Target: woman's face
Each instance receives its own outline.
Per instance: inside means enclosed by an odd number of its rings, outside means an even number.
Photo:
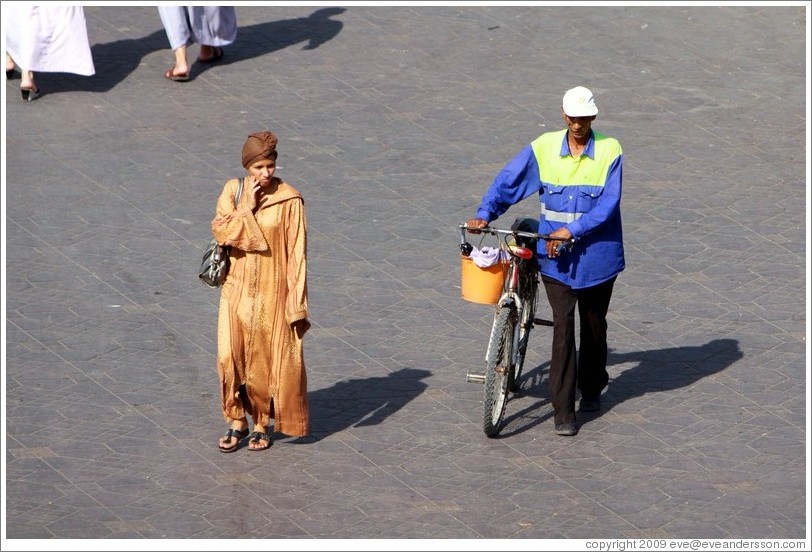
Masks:
[[[276,169],[276,161],[271,159],[262,159],[248,167],[248,172],[250,176],[256,177],[259,181],[261,186],[265,187],[269,186]]]

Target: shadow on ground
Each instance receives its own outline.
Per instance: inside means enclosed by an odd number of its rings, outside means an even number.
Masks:
[[[381,424],[390,416],[425,391],[428,385],[421,380],[431,375],[428,370],[405,368],[382,377],[362,378],[339,381],[331,387],[308,393],[311,419],[311,436],[290,441],[297,444],[311,443],[350,427],[361,427]]]
[[[609,352],[608,366],[632,363],[638,363],[611,379],[602,397],[602,409],[593,413],[577,413],[579,423],[583,425],[600,416],[622,402],[650,393],[666,391],[688,386],[703,378],[722,371],[743,357],[738,341],[733,339],[717,339],[700,346],[692,347],[678,347],[619,354]],[[549,369],[549,362],[534,368],[521,377],[519,394],[512,397],[508,404],[503,429],[498,436],[504,438],[522,433],[540,424],[553,416],[548,380],[545,376]]]
[[[317,10],[307,17],[288,19],[238,27],[238,36],[236,42],[225,49],[226,54],[222,61],[215,64],[193,63],[191,70],[192,78],[214,67],[238,62],[254,58],[304,42],[303,50],[313,50],[337,36],[342,29],[343,23],[330,18],[345,12],[344,8],[330,7]],[[144,37],[132,39],[124,39],[102,44],[95,44],[91,48],[96,73],[91,78],[68,73],[36,73],[37,85],[47,94],[72,91],[107,92],[114,88],[136,70],[144,57],[158,50],[167,50],[167,69],[171,67],[172,55],[165,32],[162,28]],[[156,22],[161,23],[156,11]],[[163,70],[157,74],[162,79]]]

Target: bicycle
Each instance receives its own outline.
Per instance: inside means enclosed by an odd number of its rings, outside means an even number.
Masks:
[[[460,227],[460,249],[463,255],[469,256],[473,248],[465,239],[466,232],[484,233],[498,237],[500,250],[508,254],[509,264],[502,292],[497,302],[486,354],[484,373],[467,372],[467,381],[485,384],[483,407],[483,431],[489,437],[495,437],[501,430],[509,394],[518,392],[530,332],[535,325],[554,326],[552,321],[535,317],[537,307],[539,278],[536,248],[538,240],[549,240],[551,236],[514,229],[505,229],[492,227],[472,228],[463,223]],[[555,250],[560,251],[571,247],[572,241],[563,241]],[[520,219],[513,226],[520,227]]]

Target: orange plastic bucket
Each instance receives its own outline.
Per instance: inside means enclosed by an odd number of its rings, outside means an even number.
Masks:
[[[489,267],[481,268],[475,264],[469,256],[461,256],[461,294],[463,299],[475,303],[492,305],[497,303],[502,293],[510,262],[503,261]]]

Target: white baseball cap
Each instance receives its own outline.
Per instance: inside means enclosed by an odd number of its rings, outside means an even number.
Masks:
[[[565,114],[571,117],[586,117],[598,115],[598,109],[595,103],[593,94],[589,89],[582,86],[578,86],[567,91],[563,97],[562,107]]]

